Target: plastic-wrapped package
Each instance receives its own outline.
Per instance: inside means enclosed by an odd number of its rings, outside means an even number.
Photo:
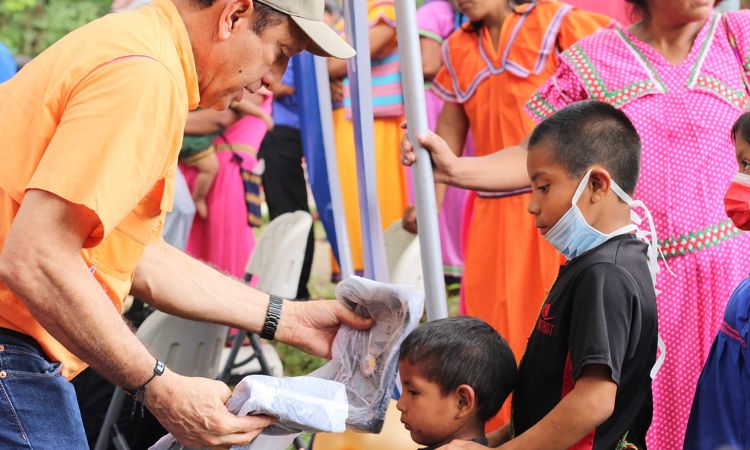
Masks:
[[[413,287],[385,284],[358,277],[353,277],[337,285],[336,297],[362,316],[375,319],[372,329],[362,331],[342,326],[333,342],[332,361],[309,375],[340,382],[345,385],[349,402],[348,428],[364,432],[377,433],[381,431],[387,407],[394,388],[398,364],[398,350],[403,339],[416,328],[422,315],[424,299],[423,294]]]
[[[339,382],[307,376],[288,378],[277,378],[260,375],[251,375],[243,379],[236,387],[227,404],[228,410],[239,416],[260,414],[274,417],[278,419],[276,423],[264,430],[263,434],[267,436],[278,436],[295,435],[302,431],[341,432],[345,430],[348,413],[348,405],[345,387]],[[158,441],[150,450],[170,450],[183,449],[170,434]],[[235,446],[232,450],[244,450],[266,448],[257,445],[261,443],[257,441],[247,446]],[[285,441],[286,437],[274,440]]]
[[[403,339],[417,327],[423,311],[424,295],[414,287],[385,284],[358,277],[352,277],[338,285],[336,292],[337,299],[362,316],[374,319],[374,324],[369,330],[359,331],[343,325],[334,338],[331,361],[309,375],[323,382],[335,382],[339,386],[343,385],[348,406],[346,428],[364,432],[379,433],[382,428],[387,408],[396,380],[398,364],[398,350]],[[306,429],[280,419],[278,423],[266,430],[249,446],[233,447],[232,450],[285,450],[301,429],[313,430],[310,423]],[[229,410],[237,414],[266,414],[276,417],[287,409],[281,408],[273,412],[238,408],[234,401],[248,395],[251,400],[261,391],[244,388],[242,382],[236,389],[228,404]],[[172,437],[171,442],[165,442],[166,436],[149,450],[182,450]],[[310,394],[309,388],[304,386],[287,387],[291,394],[289,398],[294,403],[296,397]],[[286,379],[272,379],[281,382]],[[284,432],[280,425],[286,425]],[[293,433],[283,435],[277,433]]]

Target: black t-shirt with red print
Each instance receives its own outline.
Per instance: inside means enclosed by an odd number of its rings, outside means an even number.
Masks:
[[[654,289],[647,263],[647,246],[631,234],[618,236],[568,262],[562,269],[543,306],[519,367],[519,382],[513,396],[512,428],[514,437],[520,435],[545,417],[574,386],[585,366],[597,364],[609,367],[612,379],[618,386],[613,414],[572,449],[606,449],[627,448],[627,442],[640,449],[646,449],[645,436],[652,419],[652,397],[650,371],[655,361],[657,349],[657,314]]]

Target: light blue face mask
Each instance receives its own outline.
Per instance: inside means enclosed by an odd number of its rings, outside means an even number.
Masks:
[[[638,226],[631,224],[607,234],[605,234],[594,228],[588,223],[578,207],[577,203],[590,178],[591,170],[582,179],[572,199],[571,207],[543,237],[565,257],[570,260],[602,244],[613,237],[624,234],[635,232]],[[624,201],[630,205],[632,201],[628,195],[622,191],[613,180],[611,189]]]
[[[658,259],[660,252],[654,222],[650,212],[643,202],[639,200],[634,200],[626,193],[612,180],[611,187],[614,193],[631,208],[631,219],[633,223],[607,234],[601,232],[590,226],[577,206],[577,202],[588,183],[592,171],[588,171],[581,181],[572,199],[572,206],[563,216],[545,235],[547,241],[569,260],[574,258],[618,235],[635,232],[636,237],[648,245],[647,253],[649,270],[654,287],[656,284],[656,277],[660,270]],[[659,354],[650,374],[653,380],[656,376],[664,362],[666,354],[666,345],[659,334],[657,345]],[[635,211],[635,207],[642,209],[649,226],[649,230],[639,230],[643,220]],[[657,297],[661,291],[655,289]],[[664,262],[668,271],[675,276]]]

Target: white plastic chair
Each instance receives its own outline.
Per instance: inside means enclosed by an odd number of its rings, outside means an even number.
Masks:
[[[280,215],[269,223],[258,240],[246,267],[246,280],[257,277],[259,290],[284,298],[294,298],[297,293],[308,238],[313,221],[311,215],[303,210]],[[255,334],[250,335],[252,350],[242,346],[248,333],[238,330],[231,350],[225,352],[225,361],[220,379],[228,382],[235,381],[236,376],[255,373],[278,376],[282,375],[279,359],[272,347],[264,346]]]
[[[303,210],[280,215],[269,223],[258,240],[246,267],[246,272],[258,278],[258,289],[265,292],[287,299],[296,297],[309,233],[313,223],[312,216]]]
[[[172,371],[185,376],[197,376],[214,379],[218,374],[221,367],[221,354],[228,330],[226,326],[183,319],[155,310],[140,326],[136,334],[143,343]],[[95,446],[95,450],[107,450],[110,438],[118,450],[127,450],[129,446],[116,425],[126,395],[122,389],[117,387],[113,395]]]
[[[417,236],[403,229],[401,219],[391,225],[385,230],[383,235],[385,244],[386,258],[388,263],[390,282],[394,284],[401,284],[414,286],[418,289],[424,291],[421,259],[419,241]]]

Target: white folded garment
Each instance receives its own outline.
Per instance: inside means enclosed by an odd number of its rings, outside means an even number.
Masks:
[[[284,437],[304,431],[319,432],[341,432],[345,430],[348,413],[348,405],[345,386],[338,382],[308,376],[288,378],[277,378],[260,375],[251,375],[243,379],[236,387],[227,404],[229,411],[239,416],[252,415],[267,415],[277,418],[276,423],[264,431],[264,435]],[[170,433],[158,441],[150,450],[170,450],[183,449]],[[245,450],[259,448],[255,443],[245,446],[234,446],[232,450]]]

